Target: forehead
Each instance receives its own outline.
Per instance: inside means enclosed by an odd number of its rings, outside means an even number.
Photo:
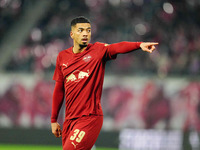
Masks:
[[[91,27],[90,23],[77,23],[73,28],[77,29],[81,28],[88,29],[86,28],[91,28]]]

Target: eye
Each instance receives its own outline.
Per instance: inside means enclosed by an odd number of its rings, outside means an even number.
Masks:
[[[91,29],[88,29],[87,32],[90,33],[91,31]]]
[[[79,31],[80,33],[84,30],[82,29],[78,29],[78,33]]]

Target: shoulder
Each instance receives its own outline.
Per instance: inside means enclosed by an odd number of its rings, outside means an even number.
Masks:
[[[106,48],[109,44],[106,43],[96,42],[93,44],[89,44],[89,47],[93,49],[97,49],[101,50]]]
[[[65,59],[71,56],[71,51],[72,47],[69,48],[61,51],[60,51],[57,56],[57,58],[60,62],[62,59],[62,58],[66,58]]]
[[[67,49],[65,49],[63,50],[58,53],[58,55],[69,54],[70,54],[72,47],[71,47]]]
[[[109,45],[110,44],[100,42],[97,42],[93,44],[97,46],[101,46],[105,47]]]

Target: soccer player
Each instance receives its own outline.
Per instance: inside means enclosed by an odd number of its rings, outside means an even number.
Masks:
[[[129,42],[121,42],[113,44],[108,44],[96,42],[97,43],[91,44],[89,43],[91,38],[91,26],[90,21],[86,18],[81,16],[81,17],[74,18],[71,22],[71,30],[70,35],[73,40],[73,46],[67,49],[60,52],[57,57],[56,66],[53,78],[56,82],[53,94],[53,98],[51,120],[51,124],[52,132],[56,137],[60,137],[62,133],[62,142],[63,150],[90,150],[95,143],[100,132],[103,122],[103,114],[100,101],[101,101],[102,88],[104,79],[105,65],[108,60],[115,59],[117,56],[117,54],[130,52],[140,48],[144,51],[151,53],[155,50],[155,46],[159,43]],[[57,119],[58,115],[62,104],[64,100],[65,96],[65,118],[62,131]]]

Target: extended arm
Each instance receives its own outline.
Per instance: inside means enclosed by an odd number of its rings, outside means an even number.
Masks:
[[[52,132],[56,137],[60,137],[61,135],[61,131],[62,133],[60,126],[57,121],[58,115],[64,99],[64,86],[63,82],[56,82],[53,94],[52,112],[51,117],[51,124]]]
[[[120,42],[118,43],[112,44],[108,46],[109,51],[111,56],[121,53],[127,53],[140,48],[144,51],[146,51],[150,53],[154,51],[155,49],[155,45],[158,45],[158,43],[144,42]]]

